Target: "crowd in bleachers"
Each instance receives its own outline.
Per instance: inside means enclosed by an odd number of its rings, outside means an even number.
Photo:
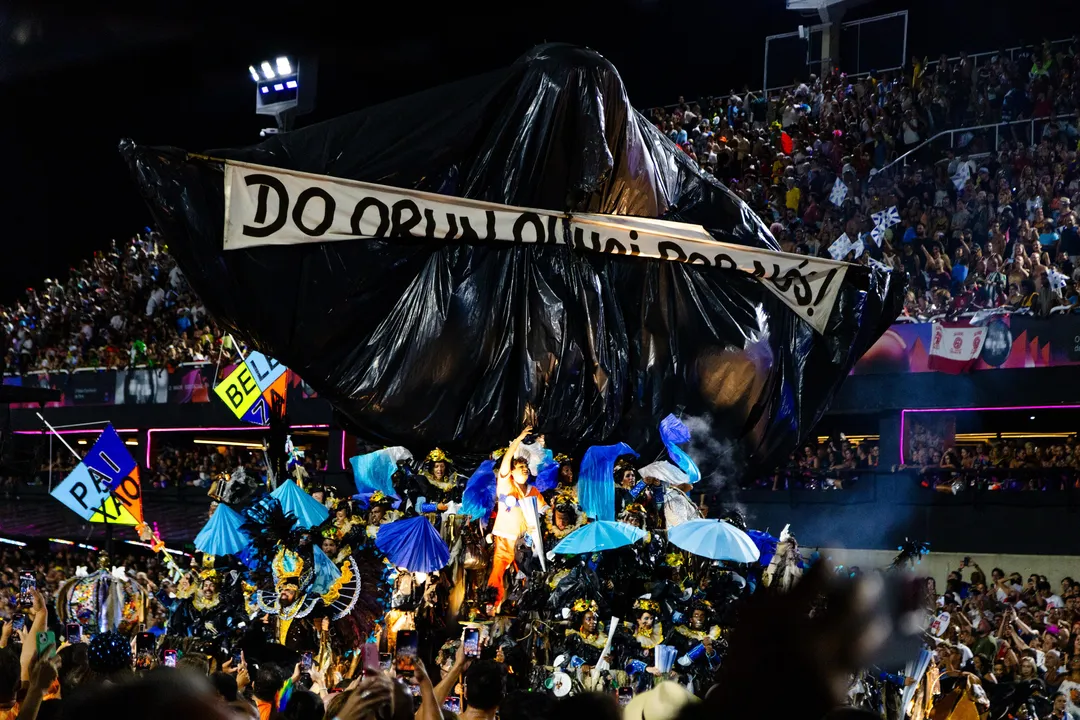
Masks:
[[[4,341],[0,371],[13,373],[84,368],[116,369],[135,365],[165,367],[185,362],[213,360],[224,345],[229,350],[229,340],[211,321],[204,306],[188,287],[178,266],[152,232],[118,245],[114,240],[109,248],[71,268],[65,280],[46,278],[41,288],[27,288],[25,295],[13,305],[0,308],[0,336]]]
[[[241,466],[251,477],[266,478],[266,459],[262,451],[236,446],[218,446],[198,444],[177,443],[165,445],[154,454],[148,473],[142,475],[143,488],[159,489],[184,487],[209,488],[215,480],[229,475]],[[66,447],[58,446],[53,449],[51,462],[46,454],[34,471],[24,477],[29,485],[47,485],[51,468],[54,485],[74,470],[78,461]],[[309,476],[327,470],[327,455],[325,451],[309,449],[299,461]],[[18,475],[0,474],[0,489],[14,489],[18,480]]]
[[[956,493],[966,489],[1003,490],[1060,490],[1080,487],[1080,450],[1076,436],[1044,438],[1014,439],[1000,437],[984,442],[959,442],[931,434],[917,433],[908,438],[905,450],[905,467],[921,469],[920,480],[922,486],[944,492]]]
[[[1080,274],[1080,232],[1073,209],[1080,198],[1076,111],[1080,104],[1080,40],[994,54],[977,65],[966,53],[953,61],[944,56],[934,64],[916,58],[904,71],[851,78],[836,71],[765,98],[746,90],[743,94],[653,110],[653,121],[692,158],[734,190],[762,216],[785,251],[825,257],[839,236],[860,240],[845,258],[865,264],[872,259],[907,273],[909,289],[903,314],[920,319],[977,308],[1011,306],[1046,315],[1056,307],[1076,306]],[[875,241],[872,214],[895,206],[901,219]],[[923,143],[944,130],[994,124],[990,130],[959,133],[943,144]],[[847,195],[839,204],[830,199],[838,177]],[[1009,125],[1003,123],[1038,118],[1037,122]]]
[[[756,480],[754,486],[761,489],[782,490],[839,490],[850,486],[856,481],[861,471],[872,471],[877,469],[879,461],[879,448],[876,442],[855,442],[842,435],[827,438],[824,442],[811,441],[790,454],[787,463],[768,476]]]

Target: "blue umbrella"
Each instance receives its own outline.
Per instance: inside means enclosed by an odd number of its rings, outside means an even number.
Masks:
[[[613,549],[629,545],[641,540],[645,535],[645,531],[625,523],[614,521],[594,521],[570,533],[554,548],[553,552],[568,555],[590,553]]]
[[[728,522],[712,519],[700,519],[689,521],[669,530],[668,539],[674,545],[695,555],[715,560],[726,560],[743,563],[756,562],[760,556],[760,551],[748,534]]]
[[[309,528],[317,526],[325,522],[329,515],[327,508],[301,489],[291,478],[281,485],[271,493],[272,497],[278,500],[285,514],[293,514],[297,519],[297,526],[301,528]]]
[[[429,520],[424,515],[392,522],[381,526],[376,536],[376,545],[396,567],[402,567],[411,572],[422,572],[429,573],[442,568],[449,562],[450,554],[447,546]]]
[[[239,553],[249,546],[251,540],[241,528],[244,518],[224,503],[220,503],[211,517],[196,536],[194,542],[196,549],[206,554],[217,556],[225,556]]]

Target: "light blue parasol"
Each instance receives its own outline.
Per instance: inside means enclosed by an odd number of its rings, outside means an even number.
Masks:
[[[645,537],[645,531],[625,523],[614,521],[594,521],[570,533],[552,551],[556,553],[570,555],[591,553],[614,549],[632,544]]]
[[[285,514],[293,514],[297,519],[297,526],[301,528],[309,528],[317,526],[325,522],[329,515],[328,509],[300,488],[291,478],[281,485],[271,493],[272,497],[279,501]]]
[[[424,515],[410,518],[398,520],[381,526],[376,537],[376,545],[396,567],[402,567],[411,572],[422,572],[429,573],[443,568],[449,561],[450,555],[448,547],[430,521]]]
[[[689,521],[669,530],[668,539],[672,544],[695,555],[715,560],[724,560],[742,563],[754,563],[760,558],[760,550],[748,534],[728,522],[712,519],[699,519]]]
[[[251,540],[241,528],[244,522],[244,518],[224,503],[219,503],[213,514],[194,539],[194,544],[197,550],[206,554],[220,557],[239,553],[249,546]]]

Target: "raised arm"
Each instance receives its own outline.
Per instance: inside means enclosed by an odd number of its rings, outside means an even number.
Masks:
[[[506,477],[510,475],[516,453],[524,439],[532,430],[532,426],[526,426],[522,431],[520,435],[511,442],[502,458],[499,473],[499,477]]]

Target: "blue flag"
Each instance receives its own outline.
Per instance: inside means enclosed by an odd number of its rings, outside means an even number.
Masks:
[[[89,472],[110,491],[114,490],[121,482],[135,471],[137,464],[127,450],[123,441],[110,423],[104,430],[85,457],[83,462]]]

